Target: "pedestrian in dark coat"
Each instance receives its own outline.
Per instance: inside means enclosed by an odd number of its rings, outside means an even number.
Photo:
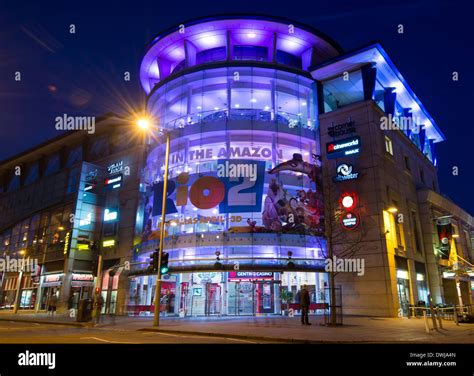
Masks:
[[[311,323],[309,323],[308,315],[311,301],[310,300],[310,295],[307,289],[307,285],[303,285],[301,290],[300,291],[300,295],[301,317],[301,321],[302,325],[311,325]]]

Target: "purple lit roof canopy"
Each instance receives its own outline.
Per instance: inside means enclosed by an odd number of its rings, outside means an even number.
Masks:
[[[178,26],[154,39],[150,44],[141,64],[140,77],[143,88],[148,94],[156,83],[180,69],[194,66],[198,64],[218,61],[245,60],[254,60],[272,63],[282,62],[306,70],[311,66],[337,56],[341,51],[340,47],[318,32],[293,23],[275,19],[265,19],[255,16],[236,16],[198,20]]]

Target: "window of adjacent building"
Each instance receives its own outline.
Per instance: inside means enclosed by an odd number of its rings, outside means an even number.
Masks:
[[[79,145],[71,150],[68,155],[66,165],[66,167],[70,167],[79,162],[82,161],[82,145]]]
[[[407,248],[405,246],[404,227],[403,229],[404,215],[399,211],[395,213],[393,213],[394,226],[396,235],[397,245],[399,248],[403,249]],[[393,202],[394,207],[398,207],[398,203],[394,201]]]
[[[420,169],[420,179],[423,184],[425,184],[425,179],[424,170]]]
[[[411,170],[410,165],[410,161],[408,156],[404,156],[404,161],[405,169],[409,171]]]
[[[416,212],[412,212],[411,214],[412,220],[412,225],[414,237],[414,240],[415,252],[422,252],[421,241],[418,227],[418,223],[417,219]]]
[[[20,176],[19,176],[14,173],[12,176],[10,181],[8,185],[7,191],[10,192],[11,192],[19,188],[20,184]]]
[[[38,179],[39,175],[39,168],[38,163],[33,163],[35,164],[31,165],[27,173],[27,175],[25,181],[25,185],[28,185],[32,183]]]
[[[363,101],[364,97],[361,70],[350,72],[345,72],[340,76],[336,78],[323,82],[323,89],[325,113],[333,111],[345,106],[356,102]]]
[[[60,161],[59,154],[55,154],[48,159],[46,168],[44,174],[46,176],[48,176],[60,170]]]
[[[375,88],[374,93],[374,100],[378,107],[383,111],[385,111],[385,107],[384,96],[385,90],[378,80],[376,80]]]
[[[393,156],[393,149],[392,140],[387,136],[385,136],[385,148],[386,152]]]
[[[104,157],[109,154],[109,145],[108,138],[106,137],[100,137],[93,140],[90,146],[89,154],[89,158],[92,160],[98,159]]]

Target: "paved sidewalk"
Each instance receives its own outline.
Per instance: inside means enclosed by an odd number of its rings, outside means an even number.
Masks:
[[[345,316],[343,327],[331,327],[321,326],[323,318],[319,316],[309,316],[313,326],[301,326],[298,316],[294,318],[280,317],[237,317],[177,318],[161,318],[159,328],[154,328],[152,317],[122,317],[103,318],[102,323],[97,326],[104,329],[126,331],[159,331],[173,333],[183,333],[201,335],[222,336],[246,339],[267,339],[280,342],[307,343],[453,343],[474,343],[474,324],[461,324],[457,327],[453,321],[443,321],[444,328],[426,334],[423,319],[365,317]],[[53,317],[43,314],[20,313],[16,315],[0,312],[0,320],[35,322],[90,327],[94,323],[76,323],[73,318],[61,315]]]

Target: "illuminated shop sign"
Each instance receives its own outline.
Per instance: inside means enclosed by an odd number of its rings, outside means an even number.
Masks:
[[[255,145],[249,146],[232,146],[228,148],[224,147],[221,145],[215,145],[215,146],[203,148],[190,148],[187,152],[181,151],[170,154],[170,164],[173,165],[179,163],[215,159],[251,158],[266,159],[271,160],[272,158],[279,159],[283,159],[283,152],[281,149],[275,150],[268,147]]]
[[[44,276],[43,283],[57,283],[61,282],[63,274],[61,273],[59,274],[53,274]]]
[[[107,247],[111,247],[115,246],[115,240],[111,239],[113,240],[107,240],[103,241],[102,245],[104,248]]]
[[[115,189],[121,187],[122,183],[123,175],[121,174],[117,174],[119,175],[112,176],[106,179],[105,180],[105,185],[104,189],[107,190]]]
[[[84,192],[92,191],[97,184],[97,179],[98,171],[99,170],[95,169],[88,172],[85,178],[85,185]]]
[[[87,282],[87,281],[91,282],[94,280],[94,276],[91,274],[87,274],[73,273],[72,276],[72,281],[82,281]]]
[[[114,209],[105,209],[104,214],[104,222],[108,222],[117,220],[118,216],[118,211]]]
[[[231,271],[230,273],[229,271],[228,281],[244,281],[265,280],[272,280],[273,278],[273,272],[257,272],[237,271]]]
[[[337,166],[336,171],[337,174],[333,179],[334,182],[339,182],[353,180],[358,179],[359,176],[359,172],[355,172],[352,165],[343,163]]]
[[[63,250],[63,254],[67,254],[67,252],[69,248],[70,236],[70,232],[67,232],[65,238],[65,240]]]
[[[345,212],[341,217],[341,225],[347,230],[352,230],[356,228],[359,224],[360,220],[358,215],[356,213],[352,212]]]
[[[123,160],[116,162],[111,164],[107,166],[107,171],[110,175],[114,175],[119,173],[123,171]]]
[[[84,227],[90,225],[92,221],[92,213],[88,213],[85,218],[79,220],[79,227]]]
[[[354,133],[355,131],[355,122],[353,121],[349,121],[344,123],[335,125],[328,127],[328,135],[332,137],[335,137],[347,134]]]
[[[360,153],[360,138],[357,136],[348,138],[342,140],[326,143],[326,153],[328,159],[333,159],[352,155]]]

